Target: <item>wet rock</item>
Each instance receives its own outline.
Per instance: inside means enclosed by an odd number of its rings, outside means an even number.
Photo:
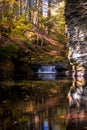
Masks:
[[[56,66],[56,70],[58,71],[58,76],[70,76],[71,74],[71,67],[68,62],[58,62]]]
[[[56,66],[56,69],[60,70],[58,69],[62,70],[66,70],[69,69],[69,65],[68,62],[58,62]]]
[[[66,3],[65,11],[66,25],[66,29],[68,40],[68,46],[69,50],[68,57],[70,61],[70,62],[74,69],[74,66],[76,66],[74,71],[78,71],[77,67],[78,69],[80,66],[86,69],[87,69],[87,1],[85,0],[67,0]]]

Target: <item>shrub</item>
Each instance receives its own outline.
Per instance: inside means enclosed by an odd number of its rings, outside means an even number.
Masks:
[[[17,44],[13,43],[9,43],[9,44],[0,48],[0,57],[5,58],[13,58],[11,57],[16,58],[17,58],[17,54],[19,50],[19,46],[18,48]]]

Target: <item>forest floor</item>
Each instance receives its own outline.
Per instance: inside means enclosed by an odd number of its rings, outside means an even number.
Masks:
[[[17,45],[19,49],[20,53],[19,51],[20,55],[19,53],[20,56],[19,61],[21,58],[21,60],[26,62],[29,61],[29,63],[38,64],[45,64],[56,63],[60,61],[65,61],[67,56],[66,55],[67,51],[65,47],[65,44],[63,44],[59,42],[55,39],[54,38],[49,36],[48,34],[44,33],[41,31],[37,32],[39,31],[34,30],[30,30],[26,32],[25,35],[26,40],[21,42],[20,39],[18,42],[17,39],[14,39],[14,40],[7,37],[6,39],[6,37],[2,37],[1,41],[0,46],[5,48],[3,52],[0,54],[5,53],[9,53],[9,50],[13,53],[16,48],[14,45],[14,43],[16,43],[15,45]],[[11,53],[9,55],[11,58]],[[12,54],[12,56],[13,58],[14,54]],[[6,48],[7,46],[7,50]]]
[[[49,63],[53,62],[51,63],[55,62],[54,63],[59,61],[63,61],[66,60],[66,54],[67,50],[65,49],[65,45],[59,42],[53,38],[45,34],[39,32],[37,35],[34,31],[33,33],[32,31],[33,35],[35,35],[36,39],[37,40],[33,42],[35,43],[30,46],[27,47],[31,50],[32,50],[32,53],[31,62],[35,62],[34,63],[38,61],[40,62],[38,63]]]

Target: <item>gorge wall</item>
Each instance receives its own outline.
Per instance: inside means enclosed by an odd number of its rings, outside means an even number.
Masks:
[[[81,76],[86,75],[87,65],[87,0],[66,0],[65,11],[66,26],[67,30],[66,28],[67,31],[68,43],[67,43],[69,51],[68,56],[69,59],[73,69],[75,75],[79,75]]]

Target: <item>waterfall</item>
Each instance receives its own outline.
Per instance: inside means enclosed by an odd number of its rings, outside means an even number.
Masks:
[[[57,73],[55,66],[51,65],[46,66],[48,65],[44,65],[42,66],[38,69],[37,73]]]
[[[55,80],[56,78],[57,73],[56,66],[52,65],[42,65],[38,70],[37,72],[38,76],[39,79],[44,80]]]

